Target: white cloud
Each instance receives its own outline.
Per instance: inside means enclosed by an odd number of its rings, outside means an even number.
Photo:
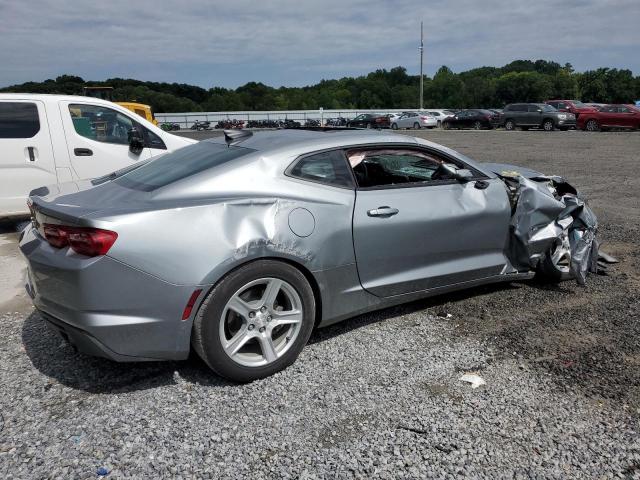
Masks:
[[[640,48],[640,2],[636,0],[510,0],[425,0],[421,1],[325,0],[319,2],[286,0],[217,2],[194,0],[181,4],[159,0],[92,2],[53,0],[34,0],[27,2],[0,1],[0,37],[4,46],[0,51],[0,84],[45,79],[66,72],[94,79],[119,76],[197,83],[207,86],[217,83],[236,86],[250,80],[313,83],[321,78],[363,73],[382,67],[404,65],[416,72],[420,19],[424,20],[426,33],[425,56],[430,72],[443,63],[458,68],[486,65],[500,65],[517,58],[540,58],[573,63],[579,68],[611,66],[640,70],[640,57],[632,52]]]

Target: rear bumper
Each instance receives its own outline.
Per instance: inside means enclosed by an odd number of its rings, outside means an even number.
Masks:
[[[72,344],[82,352],[121,361],[183,359],[188,356],[190,348],[190,337],[193,315],[186,321],[181,320],[183,310],[195,286],[174,285],[140,271],[107,256],[88,258],[75,254],[68,249],[54,249],[32,229],[28,227],[20,242],[20,248],[27,261],[28,282],[26,287],[35,307],[40,311],[48,322]]]

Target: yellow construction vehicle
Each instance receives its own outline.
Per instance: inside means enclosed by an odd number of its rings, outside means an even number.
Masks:
[[[151,107],[148,105],[135,102],[113,102],[135,113],[156,125],[159,125],[153,114]],[[113,87],[107,86],[90,86],[88,87],[83,87],[83,95],[90,97],[103,99],[104,100],[113,101]]]

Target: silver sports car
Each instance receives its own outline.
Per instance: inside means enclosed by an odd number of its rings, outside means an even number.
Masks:
[[[29,195],[33,222],[22,234],[20,247],[28,263],[28,291],[37,309],[51,326],[80,351],[120,361],[186,359],[192,347],[216,373],[238,381],[249,381],[275,373],[293,363],[313,330],[358,314],[444,292],[495,282],[528,279],[537,272],[553,282],[572,277],[581,282],[594,267],[598,249],[595,239],[596,219],[577,192],[565,180],[509,165],[481,164],[440,145],[407,136],[363,130],[298,130],[255,133],[235,131],[217,139],[204,141],[95,180],[40,188]]]

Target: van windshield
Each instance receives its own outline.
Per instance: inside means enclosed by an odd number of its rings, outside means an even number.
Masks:
[[[118,184],[127,188],[144,191],[152,191],[188,177],[223,164],[252,153],[257,150],[236,146],[228,146],[224,144],[203,141],[160,156],[152,160],[138,168],[126,173],[113,181]]]

